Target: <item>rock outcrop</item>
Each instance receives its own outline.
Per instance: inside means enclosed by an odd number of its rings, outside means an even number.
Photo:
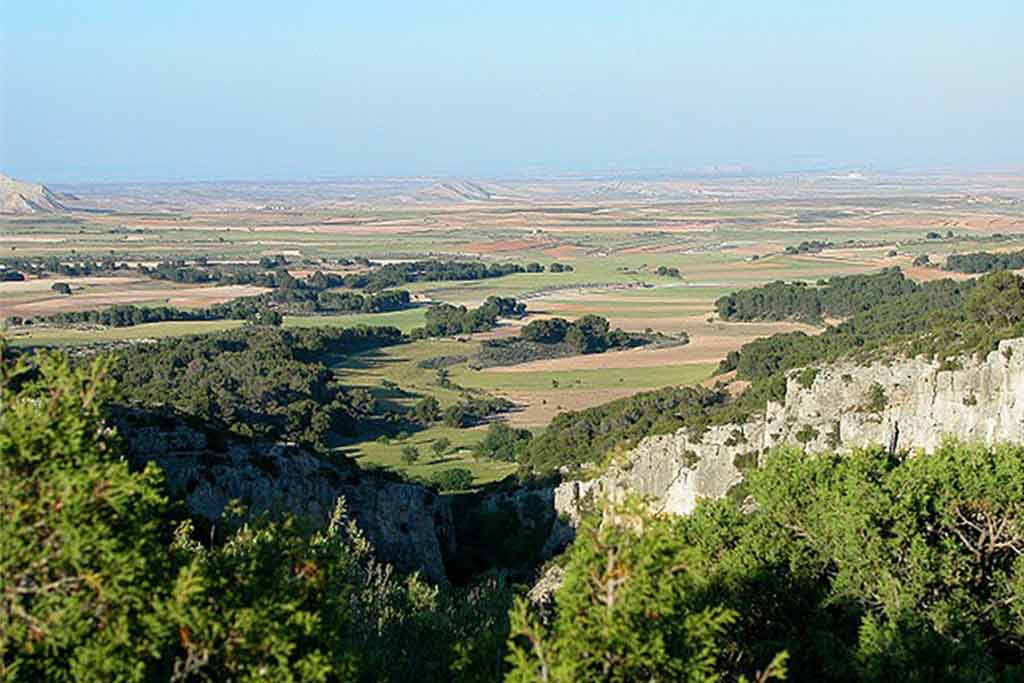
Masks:
[[[446,581],[443,558],[454,551],[455,533],[448,501],[421,486],[391,481],[373,473],[331,464],[303,449],[285,444],[212,439],[205,433],[172,419],[164,423],[127,411],[116,420],[136,465],[154,462],[164,471],[171,493],[184,501],[192,513],[215,523],[231,500],[239,499],[253,512],[289,512],[316,523],[326,524],[339,498],[344,497],[347,509],[373,545],[379,557],[405,571],[419,571],[434,582]]]
[[[655,511],[689,515],[700,498],[721,498],[743,479],[744,471],[759,465],[772,447],[793,443],[812,451],[834,448],[848,449],[877,443],[891,448],[932,451],[948,436],[972,442],[1024,441],[1024,339],[1006,340],[984,358],[962,357],[941,365],[935,360],[897,358],[868,365],[844,362],[806,371],[789,372],[784,402],[769,404],[766,411],[746,423],[713,427],[697,437],[682,429],[673,434],[647,437],[602,476],[588,481],[567,481],[557,487],[552,498],[559,518],[570,527],[603,496],[615,502],[632,493],[648,499]],[[551,531],[561,542],[570,531],[563,527]]]
[[[25,214],[65,212],[69,210],[59,195],[43,185],[16,180],[0,173],[0,214]]]

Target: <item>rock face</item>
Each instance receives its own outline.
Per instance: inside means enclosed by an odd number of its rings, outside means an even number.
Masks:
[[[60,197],[43,185],[19,181],[4,175],[0,174],[0,214],[27,214],[64,212],[69,210],[62,202]]]
[[[768,405],[766,412],[744,424],[713,427],[699,437],[691,438],[684,429],[672,434],[648,437],[639,443],[622,461],[594,480],[562,482],[554,492],[554,506],[560,517],[571,526],[603,496],[615,502],[630,493],[646,497],[655,511],[689,515],[700,498],[721,498],[743,479],[744,470],[758,466],[770,448],[785,444],[802,444],[807,450],[846,449],[874,444],[900,449],[934,450],[947,435],[974,442],[1024,441],[1024,339],[1005,340],[982,360],[964,356],[943,368],[936,362],[919,359],[900,359],[864,366],[844,362],[811,371],[794,370],[788,376],[785,401]],[[553,530],[564,538],[565,528]]]
[[[326,524],[339,498],[344,497],[349,512],[374,546],[380,558],[405,571],[417,570],[436,583],[446,581],[443,557],[454,551],[454,527],[447,501],[421,486],[389,481],[375,474],[333,465],[302,449],[284,444],[253,442],[228,442],[228,446],[214,448],[206,434],[177,422],[154,424],[124,416],[118,420],[119,432],[126,440],[136,465],[153,461],[164,471],[172,494],[184,500],[192,513],[215,522],[232,499],[240,499],[253,511],[287,511],[317,523]]]

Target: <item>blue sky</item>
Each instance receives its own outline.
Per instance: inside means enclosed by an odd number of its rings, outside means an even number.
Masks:
[[[1024,165],[1024,4],[1018,0],[842,2],[823,0],[664,2],[625,1],[411,2],[192,2],[2,0],[0,171],[49,182],[250,178],[293,179],[353,175],[449,175],[486,176],[621,169],[683,170],[719,165],[741,165],[766,170],[853,166],[975,169]]]

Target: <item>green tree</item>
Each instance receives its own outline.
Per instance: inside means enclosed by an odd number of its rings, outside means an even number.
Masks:
[[[412,464],[418,461],[420,457],[419,451],[415,446],[406,444],[401,449],[401,459],[406,464]]]
[[[451,446],[451,441],[445,437],[441,437],[434,440],[431,447],[436,456],[440,457],[446,453]]]
[[[965,306],[967,314],[974,320],[990,328],[1001,328],[1012,327],[1024,321],[1024,278],[1007,271],[999,271],[980,278],[977,285],[968,297]]]
[[[718,659],[737,616],[735,612],[707,602],[704,596],[705,579],[696,568],[694,552],[679,542],[674,522],[650,518],[631,507],[614,511],[603,525],[591,519],[581,527],[566,565],[564,580],[555,597],[556,613],[549,625],[532,615],[527,603],[521,599],[513,610],[509,660],[513,668],[506,680],[514,683],[596,681],[625,682],[640,681],[718,681],[727,668]]]
[[[418,422],[425,426],[438,421],[442,415],[439,401],[434,396],[427,396],[417,402],[414,408],[414,414]]]
[[[118,454],[118,438],[103,422],[102,406],[112,390],[103,361],[72,369],[67,357],[40,354],[33,369],[23,362],[2,361],[0,428],[0,584],[4,585],[0,615],[0,679],[28,681],[112,680],[139,681],[156,675],[173,634],[171,625],[155,617],[154,608],[168,597],[172,575],[161,520],[166,508],[161,474],[154,464],[135,474]]]

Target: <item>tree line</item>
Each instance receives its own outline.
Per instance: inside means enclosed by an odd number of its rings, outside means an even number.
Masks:
[[[135,471],[105,419],[105,407],[115,394],[102,362],[72,366],[65,357],[41,354],[30,363],[5,353],[0,362],[0,538],[0,578],[6,589],[0,608],[0,675],[11,681],[67,681],[97,678],[114,681],[491,681],[572,683],[585,680],[810,680],[1011,681],[1024,677],[1019,605],[1024,597],[1024,447],[1007,445],[973,446],[948,441],[927,458],[872,447],[842,454],[777,449],[724,500],[700,502],[691,517],[651,515],[632,501],[585,519],[561,563],[563,577],[549,604],[529,604],[496,575],[479,579],[467,587],[433,586],[381,564],[341,503],[325,529],[313,530],[288,516],[242,520],[240,508],[226,515],[213,533],[201,528],[167,497],[163,475],[155,464]],[[536,545],[529,528],[508,522],[516,513],[500,505],[489,515],[471,516],[480,537],[472,545],[504,551]],[[495,435],[495,440],[515,444],[515,432]]]
[[[777,320],[793,320],[817,323],[824,317],[846,317],[868,309],[881,302],[902,297],[918,290],[919,285],[906,277],[897,266],[874,274],[843,276],[835,276],[814,286],[801,282],[776,282],[723,296],[715,302],[716,311],[722,319],[732,321]]]
[[[398,422],[405,416],[387,414],[367,389],[344,387],[324,363],[359,351],[402,343],[402,333],[394,327],[308,328],[284,330],[263,326],[215,334],[165,339],[154,345],[130,347],[115,354],[110,374],[120,388],[116,398],[126,405],[149,408],[161,406],[187,417],[242,437],[290,441],[318,450],[325,449],[332,434],[353,435],[376,418]]]
[[[999,253],[980,252],[963,254],[952,254],[947,257],[945,270],[970,274],[985,273],[1001,270],[1016,270],[1024,268],[1024,250],[1015,252]]]

